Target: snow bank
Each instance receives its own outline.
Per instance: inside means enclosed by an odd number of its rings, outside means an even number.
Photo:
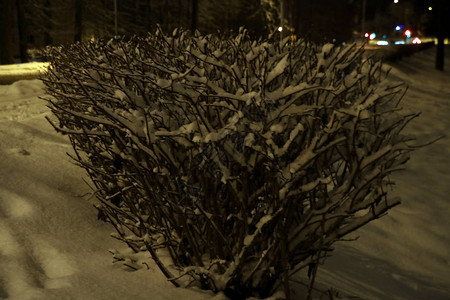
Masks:
[[[28,63],[25,63],[9,65],[0,65],[0,85],[5,84],[10,84],[16,81],[20,80],[29,79],[33,79],[38,78],[40,73],[46,71],[49,64],[45,62],[32,62]]]

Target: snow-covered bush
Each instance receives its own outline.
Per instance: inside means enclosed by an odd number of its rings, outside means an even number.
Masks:
[[[136,252],[148,251],[169,280],[177,286],[189,280],[214,291],[223,291],[234,300],[250,296],[267,297],[282,288],[289,299],[289,278],[303,268],[313,280],[317,267],[330,252],[333,244],[347,234],[381,216],[390,208],[400,203],[400,199],[389,199],[386,194],[389,174],[401,168],[412,149],[406,143],[410,138],[401,135],[402,128],[416,115],[402,114],[398,106],[406,87],[383,79],[380,64],[362,58],[362,50],[354,45],[336,47],[330,44],[319,47],[303,42],[271,36],[266,40],[251,40],[244,29],[234,38],[223,39],[214,35],[191,34],[177,29],[169,36],[159,31],[144,38],[118,39],[77,44],[67,48],[49,48],[46,54],[51,60],[51,69],[44,80],[48,95],[48,103],[59,123],[49,120],[57,131],[68,135],[75,151],[73,159],[86,170],[95,186],[99,218],[112,224],[116,230],[115,236]],[[160,259],[161,253],[170,255],[171,261]]]

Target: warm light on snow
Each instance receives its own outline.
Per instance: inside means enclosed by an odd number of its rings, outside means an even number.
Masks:
[[[0,65],[0,84],[8,84],[21,79],[31,79],[38,78],[39,74],[46,72],[49,64],[45,62],[31,62],[29,63],[18,64],[4,65]]]
[[[0,76],[10,75],[14,74],[14,75],[26,73],[32,73],[45,72],[48,67],[49,64],[45,62],[29,62],[31,63],[18,64],[4,65],[0,65]]]

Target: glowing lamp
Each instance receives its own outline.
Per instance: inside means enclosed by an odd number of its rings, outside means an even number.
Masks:
[[[365,36],[367,39],[369,37],[369,33],[365,33],[364,37]]]
[[[279,26],[278,29],[279,32],[282,32],[283,28],[282,26]]]
[[[410,30],[406,30],[404,33],[404,35],[408,37],[408,38],[411,37],[411,31]]]
[[[370,39],[371,40],[375,39],[376,35],[375,33],[371,33],[369,37]]]

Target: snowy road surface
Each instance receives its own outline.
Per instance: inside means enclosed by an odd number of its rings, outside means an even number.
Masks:
[[[36,98],[43,93],[40,81],[34,80],[0,86],[0,299],[34,300],[53,299],[162,299],[223,299],[224,297],[198,291],[177,289],[167,282],[157,268],[130,272],[112,261],[108,248],[125,249],[120,243],[109,237],[112,228],[97,220],[95,210],[82,194],[90,191],[82,180],[83,171],[72,164],[66,154],[71,149],[65,137],[57,135],[43,117],[50,114],[43,101]],[[407,170],[394,176],[397,185],[391,196],[401,195],[403,204],[394,208],[389,214],[357,232],[361,237],[357,242],[338,244],[332,257],[319,270],[319,287],[334,287],[345,294],[358,296],[363,299],[450,300],[450,217],[450,136],[414,153]],[[450,134],[450,72],[439,72],[432,69],[434,63],[433,48],[394,65],[391,78],[405,80],[411,85],[402,106],[424,112],[408,129],[422,141],[444,134]],[[450,57],[447,57],[447,70],[450,69]],[[306,274],[299,274],[298,278],[304,278]]]

